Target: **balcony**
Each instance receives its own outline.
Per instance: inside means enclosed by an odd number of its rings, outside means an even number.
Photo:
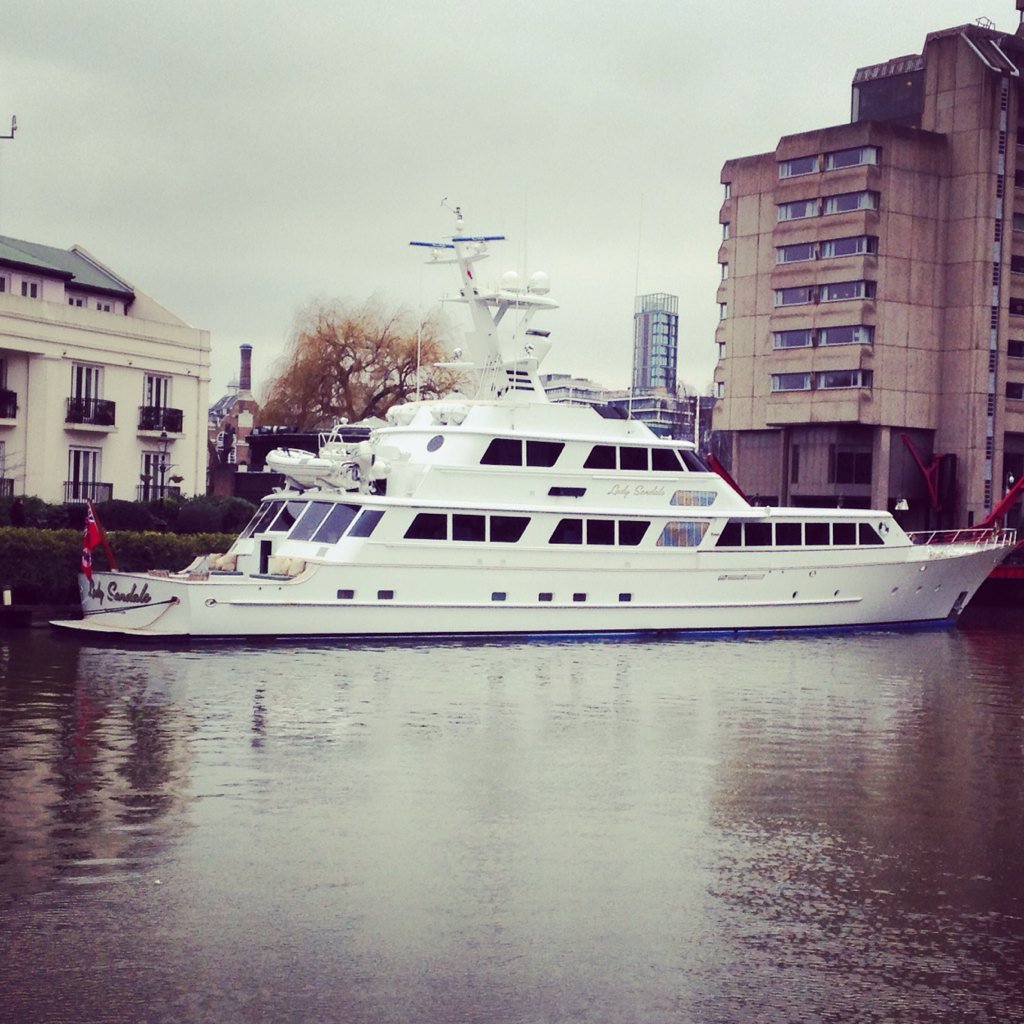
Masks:
[[[0,389],[0,419],[15,419],[18,410],[17,399],[17,393],[13,391],[5,389]]]
[[[67,401],[67,411],[65,420],[66,424],[78,424],[98,426],[113,426],[115,422],[115,402],[107,400],[71,397]]]
[[[158,500],[164,498],[181,498],[181,486],[150,483],[145,482],[137,486],[137,501],[143,502]]]
[[[84,503],[89,500],[96,502],[108,501],[112,499],[113,484],[109,483],[78,481],[64,481],[64,502],[69,504]]]
[[[138,430],[174,433],[182,433],[183,412],[179,409],[166,408],[157,406],[141,406],[139,410]]]

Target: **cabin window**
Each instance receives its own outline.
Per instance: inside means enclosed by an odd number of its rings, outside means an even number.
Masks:
[[[506,600],[507,596],[506,592],[492,592],[491,596],[491,600],[495,602],[503,602]]]
[[[610,546],[615,544],[615,520],[589,519],[586,523],[586,534],[587,544]]]
[[[453,514],[452,519],[452,541],[486,542],[486,520],[483,515]]]
[[[394,590],[377,590],[377,600],[392,600],[394,597]]]
[[[649,449],[645,448],[627,446],[619,449],[620,470],[643,471],[647,471],[649,467],[649,459],[648,457]]]
[[[729,520],[723,528],[721,533],[717,542],[717,547],[738,547],[742,545],[742,523],[734,520]]]
[[[370,537],[383,516],[383,510],[372,510],[364,509],[359,515],[349,531],[348,536],[353,537]]]
[[[622,520],[619,523],[619,544],[623,546],[636,546],[640,544],[644,537],[650,525],[650,521]]]
[[[548,467],[554,467],[565,445],[561,442],[534,440],[526,440],[526,462],[527,466]]]
[[[309,540],[328,514],[332,507],[332,502],[311,502],[289,535],[290,540]]]
[[[427,540],[447,540],[448,535],[447,526],[448,518],[446,514],[432,513],[421,513],[416,515],[404,535],[406,539]]]
[[[865,523],[858,524],[858,540],[860,545],[868,545],[883,544],[884,542],[882,538],[872,525]]]
[[[269,532],[278,532],[290,530],[306,508],[308,503],[299,501],[289,501],[282,503],[278,516],[265,529]]]
[[[777,522],[775,525],[775,536],[776,544],[780,546],[800,546],[803,542],[802,524],[798,522]]]
[[[584,468],[589,469],[616,469],[616,450],[614,446],[608,445],[595,445],[584,463]]]
[[[515,543],[519,541],[529,523],[529,518],[522,517],[494,515],[490,517],[490,542],[509,543]]]
[[[651,470],[659,472],[679,472],[680,466],[676,452],[671,449],[656,448],[651,450]]]
[[[670,499],[670,504],[678,506],[689,506],[708,507],[713,505],[718,496],[717,492],[711,491],[681,490],[676,490]]]
[[[278,511],[281,503],[275,501],[271,501],[263,504],[241,535],[245,537],[265,531],[266,525]]]
[[[687,449],[677,450],[685,467],[692,472],[708,472],[710,471],[701,458],[694,451]]]
[[[671,521],[666,523],[657,541],[657,547],[695,547],[699,545],[709,525],[706,521]],[[727,526],[740,526],[730,522]],[[721,539],[718,544],[722,546]]]
[[[359,510],[359,506],[342,503],[334,505],[330,512],[311,539],[315,542],[325,544],[333,544],[339,540]]]
[[[550,592],[543,592],[538,594],[538,601],[543,603],[547,603],[553,601],[553,594]]]
[[[548,492],[549,496],[570,497],[578,498],[583,497],[586,493],[586,488],[582,487],[558,486],[552,486]]]
[[[627,592],[618,594],[618,599],[620,603],[627,603],[631,602],[632,598],[632,594]]]
[[[337,600],[352,600],[355,594],[354,590],[350,589],[342,589],[337,591]]]
[[[805,525],[805,543],[810,546],[822,546],[830,544],[830,534],[829,523],[825,522],[807,522]]]
[[[583,521],[579,519],[572,519],[566,518],[559,521],[548,542],[554,544],[583,544]]]
[[[837,522],[832,524],[832,540],[834,545],[855,545],[857,542],[857,524],[846,522]]]
[[[573,594],[573,601],[577,603],[584,603],[587,599],[587,594],[578,592]]]
[[[493,438],[481,459],[481,465],[522,466],[522,443],[519,439]]]
[[[744,524],[744,546],[755,547],[763,547],[772,545],[772,524],[760,522],[748,522]]]

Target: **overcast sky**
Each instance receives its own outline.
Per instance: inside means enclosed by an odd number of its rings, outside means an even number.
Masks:
[[[554,347],[543,370],[577,373],[613,387],[629,382],[634,295],[664,290],[680,298],[680,377],[703,390],[714,367],[721,164],[727,159],[773,150],[780,136],[849,121],[850,82],[857,67],[920,51],[926,33],[987,17],[1009,32],[1019,21],[1012,0],[935,0],[913,4],[879,0],[633,0],[520,0],[516,3],[456,0],[291,0],[288,4],[258,0],[6,0],[0,33],[0,135],[17,114],[15,141],[0,141],[0,234],[61,247],[78,244],[213,339],[212,402],[237,374],[240,343],[254,346],[254,386],[258,395],[284,349],[298,310],[317,296],[360,302],[375,294],[391,304],[427,309],[455,286],[452,268],[429,268],[408,240],[437,238],[454,229],[442,199],[463,208],[469,229],[510,237],[481,271],[546,270],[561,308],[536,325],[551,328]]]

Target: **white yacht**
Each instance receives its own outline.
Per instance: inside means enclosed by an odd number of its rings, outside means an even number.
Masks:
[[[532,326],[535,313],[552,308],[546,275],[505,275],[493,291],[479,286],[473,269],[500,237],[466,235],[460,216],[453,238],[425,245],[433,262],[453,264],[473,323],[464,343],[477,394],[399,404],[367,441],[347,445],[337,433],[324,437],[319,455],[286,450],[270,453],[268,465],[285,475],[286,487],[268,496],[229,550],[199,559],[179,573],[98,571],[80,578],[83,618],[54,624],[93,633],[143,637],[387,637],[516,634],[616,634],[854,627],[952,622],[1016,540],[1012,531],[990,530],[911,536],[885,511],[754,507],[701,461],[691,443],[658,438],[643,423],[584,407],[548,403],[537,372],[550,347],[548,332]]]

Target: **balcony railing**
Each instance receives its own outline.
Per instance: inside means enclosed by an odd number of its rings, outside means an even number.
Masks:
[[[181,496],[181,487],[174,485],[164,485],[148,483],[142,483],[137,488],[137,501],[152,501],[168,497],[174,497],[176,498]]]
[[[115,425],[115,402],[106,400],[70,397],[67,406],[66,423],[111,426]]]
[[[16,418],[18,408],[17,401],[17,393],[13,391],[5,389],[0,389],[0,418]]]
[[[76,481],[64,481],[64,503],[83,503],[89,500],[96,502],[111,501],[113,488],[112,483]]]
[[[141,406],[139,410],[138,430],[165,431],[169,433],[182,433],[183,411],[179,409],[167,408],[156,406]]]

